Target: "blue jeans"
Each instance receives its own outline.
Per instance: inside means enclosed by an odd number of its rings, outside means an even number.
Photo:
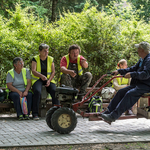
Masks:
[[[144,93],[148,93],[150,90],[147,86],[143,87],[131,85],[129,86],[128,86],[124,88],[119,90],[111,101],[108,107],[108,110],[113,118],[116,119],[118,119],[122,114],[123,113],[127,110],[129,110],[139,99]]]
[[[15,108],[17,113],[17,117],[21,115],[25,115],[22,113],[22,109],[20,103],[20,95],[16,92],[10,92],[9,94],[9,98],[13,101],[14,105],[14,109]],[[29,116],[30,114],[32,102],[32,92],[28,92],[28,95],[26,96],[27,100],[28,114]]]

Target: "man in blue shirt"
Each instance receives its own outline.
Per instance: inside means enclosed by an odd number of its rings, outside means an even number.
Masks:
[[[128,86],[122,89],[120,89],[111,101],[106,111],[101,114],[101,116],[104,120],[105,121],[109,123],[113,122],[121,116],[124,112],[132,107],[144,93],[146,93],[150,92],[150,53],[149,55],[150,48],[150,44],[146,42],[142,42],[138,44],[135,44],[135,46],[138,50],[137,51],[139,56],[141,57],[137,63],[133,66],[129,68],[125,69],[119,69],[112,72],[115,75],[119,74],[124,75],[125,78],[132,78],[131,81],[130,86]]]

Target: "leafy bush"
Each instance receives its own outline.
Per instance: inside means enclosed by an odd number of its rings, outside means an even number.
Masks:
[[[143,18],[147,23],[150,21],[150,16],[149,18],[150,14],[150,8],[149,10],[150,6],[150,2],[147,0],[127,0],[135,6],[135,8],[133,9],[137,10],[137,14],[139,15],[139,18]]]
[[[102,12],[97,11],[96,7],[89,8],[89,3],[86,3],[82,12],[80,13],[76,13],[64,12],[58,21],[52,24],[47,22],[32,14],[31,11],[29,14],[29,8],[21,9],[20,5],[16,5],[16,9],[15,12],[9,11],[10,19],[6,19],[1,16],[0,19],[0,53],[1,51],[0,59],[1,63],[0,64],[1,71],[0,76],[1,80],[4,81],[0,86],[5,85],[6,72],[13,67],[12,62],[13,58],[18,56],[22,57],[25,62],[25,67],[30,67],[33,56],[38,54],[38,46],[42,43],[47,43],[50,47],[49,55],[55,58],[54,59],[56,74],[56,81],[58,81],[60,69],[59,66],[61,57],[68,53],[68,47],[73,44],[78,44],[81,48],[81,54],[88,60],[89,68],[84,71],[90,71],[93,75],[93,79],[91,85],[102,75],[117,68],[116,67],[117,61],[123,58],[128,59],[128,67],[136,63],[138,59],[138,56],[135,52],[134,44],[142,41],[146,41],[150,42],[150,35],[148,30],[150,25],[145,23],[141,20],[137,22],[137,17],[132,13],[132,9],[126,8],[126,11],[130,17],[125,17],[121,15],[119,15],[114,12],[115,8],[109,7],[107,12],[101,11]]]

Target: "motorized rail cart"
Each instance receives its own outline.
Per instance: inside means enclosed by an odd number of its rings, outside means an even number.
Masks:
[[[75,96],[77,96],[78,92],[78,90],[77,89],[65,86],[63,87],[57,87],[56,90],[56,95],[59,101],[60,101],[60,105],[54,106],[47,111],[46,117],[46,121],[48,126],[55,131],[56,131],[61,134],[67,134],[74,130],[77,124],[77,118],[76,113],[80,114],[83,117],[89,118],[89,121],[102,121],[101,114],[103,112],[94,113],[90,113],[86,112],[88,105],[86,105],[92,96],[99,92],[109,83],[115,78],[124,77],[122,76],[114,76],[110,79],[104,84],[94,92],[90,96],[90,94],[96,86],[104,77],[111,76],[110,74],[104,74],[104,75],[100,77],[100,78],[87,93],[83,98],[82,101],[75,102]],[[128,119],[145,117],[149,119],[150,117],[150,116],[149,112],[145,112],[144,110],[140,109],[138,110],[142,113],[138,113],[134,115],[123,115],[118,119]],[[150,97],[150,95],[146,93],[146,94],[143,95],[143,97]]]

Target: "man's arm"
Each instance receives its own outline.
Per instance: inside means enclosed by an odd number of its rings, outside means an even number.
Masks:
[[[131,78],[131,76],[130,72],[129,72],[125,74],[124,78]]]
[[[23,95],[21,91],[20,91],[12,85],[12,82],[8,83],[7,82],[7,86],[9,90],[13,92],[17,92],[20,96],[21,98]]]
[[[119,74],[124,75],[128,73],[128,72],[132,72],[137,71],[139,64],[139,60],[138,63],[136,65],[132,66],[129,68],[123,69],[119,69],[117,70]],[[129,76],[125,78],[131,78]]]
[[[11,75],[9,74],[11,73],[8,73],[6,79],[6,83],[9,90],[13,92],[17,92],[20,96],[21,98],[22,96],[22,92],[18,90],[18,89],[13,86],[13,79]]]
[[[53,61],[51,68],[52,71],[51,74],[50,78],[48,79],[51,83],[51,81],[54,77],[55,73],[55,66]]]
[[[88,68],[88,63],[86,59],[82,59],[81,62],[81,66],[84,68]]]
[[[61,61],[60,62],[60,71],[65,74],[69,74],[70,76],[75,77],[76,75],[77,74],[73,71],[75,70],[70,70],[66,68],[67,66],[67,61],[65,57],[62,57]]]
[[[26,73],[27,85],[24,92],[23,93],[23,97],[28,95],[28,91],[30,90],[31,86],[31,77],[30,72],[27,68],[26,71]]]
[[[55,68],[54,61],[51,66],[51,70],[52,70],[50,77],[47,82],[45,86],[48,87],[49,86],[52,79],[54,78],[55,74]]]
[[[77,76],[75,75],[77,74],[73,71],[75,70],[70,70],[68,69],[64,66],[63,65],[60,69],[62,73],[67,74],[68,74],[73,77]]]
[[[27,79],[27,85],[25,90],[27,93],[30,89],[31,85],[31,79]]]
[[[150,78],[150,58],[146,58],[148,59],[146,60],[145,61],[142,67],[143,67],[143,70],[137,71],[139,72],[135,71],[130,73],[132,78],[138,79],[141,80],[148,80],[146,79]]]
[[[27,85],[25,91],[23,93],[23,97],[28,95],[28,92],[31,86],[31,79],[27,79]]]

